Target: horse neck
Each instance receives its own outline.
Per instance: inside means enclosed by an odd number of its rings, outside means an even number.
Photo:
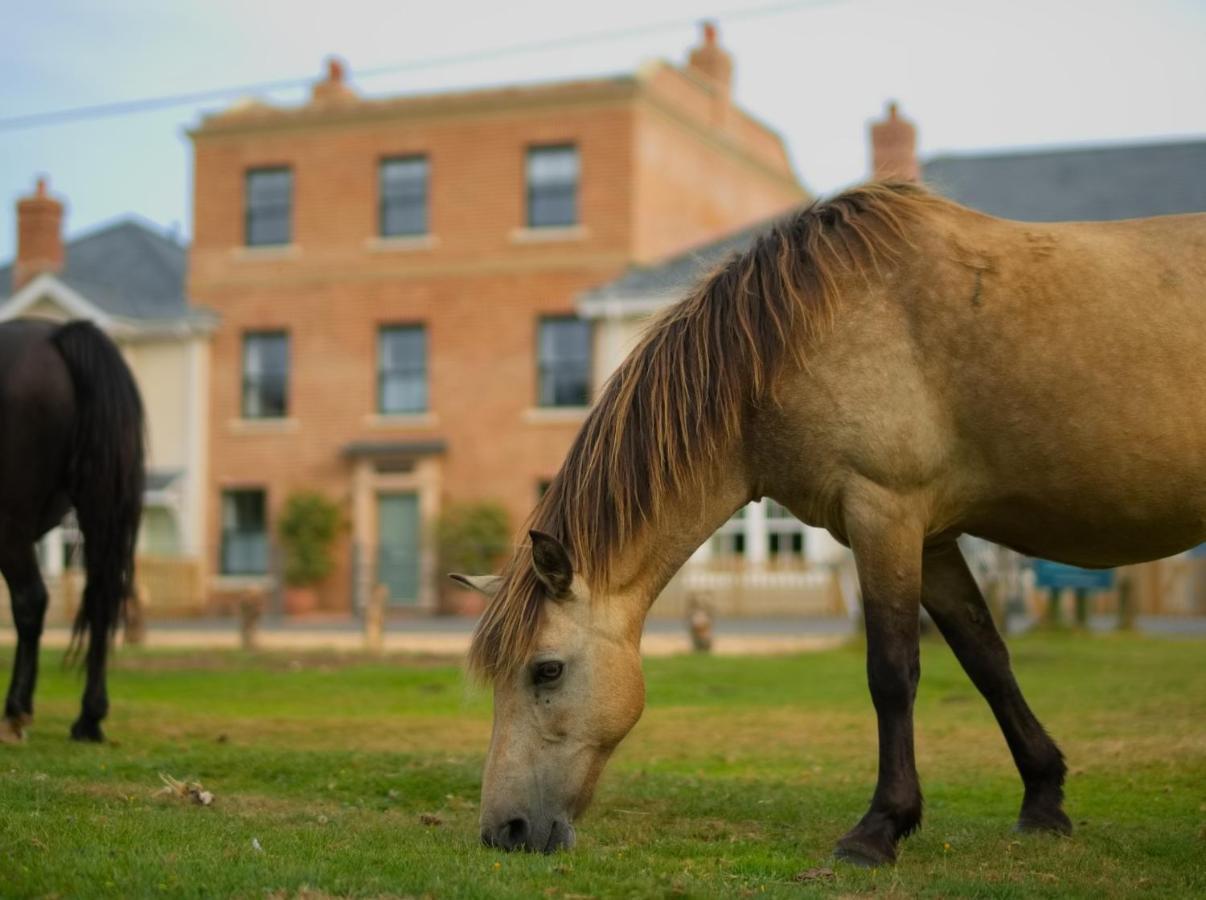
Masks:
[[[712,463],[695,485],[673,498],[664,498],[641,532],[630,541],[614,568],[607,593],[623,600],[637,629],[642,627],[650,607],[673,576],[714,532],[751,498],[751,489],[744,466],[736,452]]]

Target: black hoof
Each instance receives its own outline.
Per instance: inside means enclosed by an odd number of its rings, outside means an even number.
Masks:
[[[1061,809],[1052,810],[1023,810],[1014,829],[1021,833],[1049,833],[1063,835],[1071,835],[1073,831],[1072,822]]]
[[[883,865],[895,864],[896,857],[895,848],[888,842],[880,839],[864,837],[852,833],[842,838],[838,843],[834,851],[834,859],[863,868],[873,868]]]
[[[105,739],[104,735],[99,723],[91,720],[79,719],[71,727],[71,739],[80,742],[102,743]]]

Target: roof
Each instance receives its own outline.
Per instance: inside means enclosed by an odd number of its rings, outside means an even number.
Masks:
[[[958,202],[991,215],[1027,221],[1090,220],[1118,219],[1191,212],[1206,212],[1206,142],[1195,141],[978,155],[936,157],[923,165],[923,180],[929,187]],[[757,236],[774,222],[771,218],[652,265],[630,267],[620,278],[579,295],[579,310],[586,316],[647,313],[681,297],[695,282],[730,255],[746,250]]]
[[[745,251],[759,234],[769,229],[779,217],[775,216],[731,233],[719,239],[690,248],[657,264],[632,266],[620,278],[582,294],[579,299],[585,314],[589,315],[612,303],[621,303],[635,311],[637,307],[655,308],[671,300],[679,298],[705,274],[730,256]]]
[[[1206,211],[1206,140],[1077,148],[978,155],[948,155],[933,158],[923,164],[923,178],[929,187],[967,206],[995,216],[1028,221],[1103,220]]]
[[[185,246],[134,219],[123,219],[67,242],[65,246],[65,267],[53,276],[108,314],[131,320],[155,321],[203,318],[205,314],[189,306],[185,294],[187,256]],[[12,295],[12,262],[0,269],[0,299]]]

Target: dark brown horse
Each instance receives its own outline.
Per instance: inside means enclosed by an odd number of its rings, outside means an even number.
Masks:
[[[0,324],[0,569],[8,586],[18,638],[11,682],[0,727],[0,741],[20,740],[32,717],[39,645],[48,600],[35,555],[35,542],[74,507],[83,536],[87,581],[73,633],[77,647],[87,641],[86,680],[81,713],[70,732],[76,740],[102,741],[101,722],[108,710],[105,671],[108,645],[132,586],[135,544],[141,512],[144,480],[144,433],[142,405],[137,387],[117,347],[89,322],[62,324],[30,320]]]
[[[897,842],[921,822],[922,797],[914,763],[913,704],[919,673],[919,606],[927,610],[995,714],[1022,778],[1021,827],[1066,832],[1071,825],[1062,808],[1064,758],[1022,698],[1003,643],[955,542],[965,532],[1035,555],[1093,568],[1171,555],[1206,539],[1206,215],[1108,223],[1028,224],[993,219],[906,185],[872,185],[812,205],[780,223],[659,319],[606,385],[560,472],[534,512],[531,547],[514,556],[501,577],[465,579],[494,597],[475,635],[470,664],[495,682],[494,730],[483,781],[481,837],[494,846],[547,850],[568,845],[608,756],[640,716],[644,699],[638,643],[647,611],[671,576],[719,525],[750,500],[772,496],[805,522],[826,528],[854,550],[864,603],[870,689],[879,724],[879,773],[869,812],[838,844],[839,856],[872,865],[894,860]]]

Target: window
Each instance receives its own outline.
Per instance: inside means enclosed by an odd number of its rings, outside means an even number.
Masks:
[[[805,540],[804,525],[789,512],[782,504],[768,498],[765,502],[765,509],[768,544],[768,558],[773,561],[785,562],[792,561],[799,562],[804,560]]]
[[[735,512],[714,534],[711,540],[713,555],[718,558],[731,560],[744,558],[746,551],[746,507],[742,507]]]
[[[527,224],[529,228],[573,226],[578,222],[578,201],[579,161],[577,148],[573,146],[548,146],[528,149],[526,165],[527,200]]]
[[[268,548],[265,493],[261,489],[226,490],[222,494],[222,518],[220,572],[226,575],[262,575],[268,573]]]
[[[390,326],[379,329],[378,372],[378,410],[384,414],[401,414],[425,412],[428,407],[428,395],[425,327],[421,326]]]
[[[385,159],[380,163],[379,172],[380,210],[380,236],[387,237],[425,235],[428,230],[428,160],[423,156]]]
[[[589,401],[591,359],[591,328],[589,323],[576,317],[545,317],[540,320],[538,342],[538,403],[545,407],[586,406]]]
[[[284,418],[288,412],[289,350],[288,333],[278,332],[249,332],[244,335],[243,350],[242,417],[248,419]]]
[[[245,242],[248,247],[286,245],[291,241],[292,174],[289,168],[260,168],[247,170],[245,189]]]

